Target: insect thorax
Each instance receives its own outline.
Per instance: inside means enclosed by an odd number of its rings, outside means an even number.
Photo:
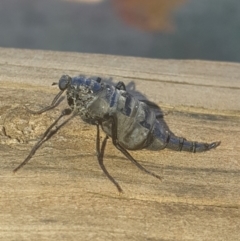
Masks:
[[[85,85],[76,86],[72,85],[68,88],[67,93],[67,98],[68,104],[72,110],[78,113],[83,120],[91,124],[95,124],[94,123],[99,120],[103,120],[106,115],[108,114],[110,106],[109,105],[109,101],[106,99],[108,90],[105,86],[98,91],[96,92],[93,91],[90,86],[83,86]]]

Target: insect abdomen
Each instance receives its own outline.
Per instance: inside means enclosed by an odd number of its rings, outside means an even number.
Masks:
[[[153,127],[155,119],[155,114],[149,108],[145,103],[139,101],[130,95],[131,94],[126,93],[125,97],[120,96],[117,102],[117,107],[114,115],[116,119],[118,128],[117,133],[119,143],[125,148],[131,150],[135,150],[142,149],[149,145],[150,139],[148,138],[151,131]],[[111,121],[105,121],[102,125],[104,131],[112,137],[111,128]]]

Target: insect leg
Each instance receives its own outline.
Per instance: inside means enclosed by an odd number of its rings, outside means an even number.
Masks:
[[[134,164],[141,170],[146,173],[161,180],[162,178],[156,174],[146,169],[133,158],[128,151],[121,146],[118,142],[117,135],[117,122],[115,118],[113,116],[112,119],[112,141],[114,146],[119,150]]]
[[[122,192],[122,189],[115,179],[112,177],[106,169],[103,162],[104,151],[105,149],[108,137],[108,136],[105,137],[102,143],[101,150],[100,147],[100,137],[99,124],[97,124],[97,133],[96,144],[97,156],[99,164],[101,168],[104,173],[113,184],[115,185],[119,192]]]
[[[45,107],[42,109],[38,111],[34,111],[29,109],[29,108],[25,106],[25,107],[27,110],[29,112],[33,114],[40,114],[56,107],[59,103],[59,101],[58,101],[60,97],[64,91],[62,89],[55,97],[50,105]]]
[[[23,162],[17,167],[13,170],[14,174],[16,172],[26,164],[32,157],[42,144],[49,139],[55,134],[56,134],[58,130],[68,122],[74,117],[77,116],[73,114],[71,117],[66,120],[61,124],[58,126],[56,126],[57,122],[63,117],[67,115],[71,114],[72,111],[69,109],[64,109],[61,114],[47,129],[40,140],[38,141],[32,149],[29,154]],[[53,129],[52,129],[55,125],[55,127],[54,131]]]

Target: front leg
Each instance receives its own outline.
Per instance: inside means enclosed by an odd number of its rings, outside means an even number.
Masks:
[[[41,146],[43,143],[50,139],[53,135],[57,133],[60,128],[67,124],[70,120],[76,116],[76,113],[73,113],[71,117],[66,120],[58,126],[57,125],[58,121],[65,116],[69,115],[73,112],[72,111],[71,109],[64,109],[61,114],[47,129],[41,138],[34,146],[27,157],[25,159],[22,163],[13,170],[14,174],[16,172],[25,165],[27,164],[27,163]]]

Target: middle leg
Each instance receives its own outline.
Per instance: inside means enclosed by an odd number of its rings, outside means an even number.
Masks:
[[[111,116],[112,120],[112,141],[114,146],[119,150],[135,165],[141,170],[146,173],[161,180],[163,179],[158,175],[150,171],[145,168],[134,159],[127,150],[120,145],[118,141],[117,134],[117,122],[116,118],[112,117]]]
[[[116,180],[110,175],[105,166],[103,162],[103,158],[106,145],[108,137],[108,136],[105,137],[102,143],[101,150],[100,147],[100,137],[99,124],[97,124],[97,134],[96,143],[96,147],[98,162],[101,168],[104,173],[108,178],[116,187],[119,192],[123,192],[122,188],[120,186]]]

